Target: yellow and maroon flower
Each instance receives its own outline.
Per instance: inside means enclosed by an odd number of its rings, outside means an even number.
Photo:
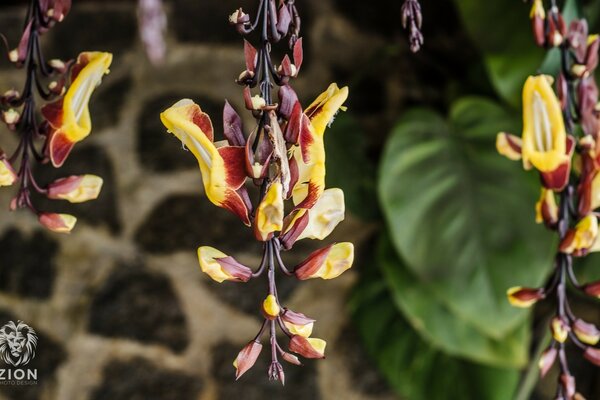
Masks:
[[[205,191],[208,199],[216,205],[225,208],[239,217],[246,225],[250,225],[249,211],[250,205],[244,186],[246,178],[244,155],[245,149],[241,146],[227,146],[217,147],[214,141],[212,122],[206,113],[196,104],[191,100],[185,99],[178,102],[161,114],[161,120],[170,133],[174,134],[196,157],[200,168]]]
[[[587,254],[594,245],[598,236],[598,222],[597,217],[593,214],[589,214],[580,220],[574,228],[568,230],[565,236],[561,241],[559,249],[562,253],[571,254],[575,256],[581,256]]]
[[[310,209],[298,209],[293,212],[285,219],[281,239],[283,246],[287,249],[291,248],[296,241],[306,238],[321,240],[325,239],[345,217],[345,209],[344,194],[342,190],[337,188],[331,188],[325,190],[314,206]]]
[[[269,240],[273,237],[273,233],[282,229],[284,216],[284,205],[282,184],[279,182],[274,182],[268,189],[263,199],[257,209],[256,214],[254,228],[255,234],[258,240],[263,241]]]
[[[508,299],[511,305],[522,308],[526,308],[530,307],[540,300],[544,298],[545,296],[543,289],[537,288],[532,288],[515,287],[508,289],[507,294]]]
[[[290,332],[295,335],[299,335],[307,338],[311,335],[314,325],[315,320],[307,317],[304,314],[285,309],[284,313],[280,316],[284,324],[289,331]]]
[[[252,277],[252,270],[238,262],[232,257],[214,248],[207,246],[203,246],[198,249],[198,255],[199,261],[202,271],[208,275],[217,282],[229,281],[246,282]]]
[[[536,223],[543,223],[547,226],[551,228],[557,225],[558,219],[558,208],[556,202],[555,196],[553,191],[542,187],[540,198],[535,206],[536,214]]]
[[[560,191],[566,186],[571,168],[571,159],[575,146],[574,138],[567,134],[559,101],[551,86],[551,78],[544,75],[530,76],[525,83],[523,91],[523,130],[522,139],[504,132],[499,133],[496,140],[496,146],[499,153],[512,160],[522,159],[524,169],[536,168],[540,173],[544,187],[551,190]]]
[[[293,148],[292,153],[291,168],[297,172],[292,190],[293,201],[297,208],[311,208],[323,193],[325,186],[325,153],[323,136],[326,128],[340,109],[344,109],[343,104],[348,96],[348,87],[338,88],[337,84],[333,83],[306,109],[300,119],[300,129],[298,137],[298,145]]]
[[[294,270],[295,275],[299,280],[303,280],[315,278],[330,279],[336,278],[352,266],[354,255],[354,248],[352,243],[346,242],[329,245],[329,246],[311,253],[307,259],[297,266]]]
[[[532,25],[532,29],[537,46],[543,46],[545,42],[545,11],[542,0],[534,0],[531,8],[530,17]]]
[[[72,203],[79,203],[97,199],[101,190],[104,181],[98,176],[86,174],[87,175],[72,176],[59,179],[48,185],[47,192],[48,198],[66,200]]]
[[[293,352],[302,356],[306,358],[313,359],[321,359],[325,357],[324,352],[326,347],[326,343],[324,340],[316,338],[307,338],[303,336],[299,335],[295,335],[290,339],[289,349]]]
[[[50,213],[44,212],[39,214],[38,219],[41,225],[54,232],[59,233],[70,233],[76,224],[77,220],[74,216],[68,214]]]
[[[71,83],[64,97],[53,103],[47,105],[42,108],[42,113],[53,129],[49,144],[49,155],[54,166],[58,167],[63,164],[75,144],[84,139],[90,134],[92,128],[89,110],[89,101],[94,90],[100,83],[103,76],[109,72],[109,68],[112,61],[112,54],[99,52],[84,52],[79,55],[77,62],[73,67],[71,73]]]
[[[236,381],[246,372],[253,367],[262,349],[262,344],[256,341],[251,341],[239,352],[236,358],[233,363],[233,365],[236,370]]]
[[[584,321],[578,318],[573,324],[573,331],[579,340],[584,343],[590,345],[596,345],[600,340],[600,330],[593,324]]]
[[[551,86],[551,78],[544,75],[530,76],[525,83],[523,91],[523,122],[522,151],[523,163],[526,169],[534,167],[541,172],[547,188],[557,190],[561,190],[566,183],[570,169],[570,161],[574,143],[568,143],[562,111],[558,100]]]
[[[560,343],[564,343],[566,340],[571,329],[566,320],[561,317],[557,316],[552,319],[551,324],[551,330],[554,340]]]

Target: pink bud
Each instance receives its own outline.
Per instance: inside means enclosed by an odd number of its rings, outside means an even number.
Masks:
[[[540,358],[538,365],[540,369],[540,374],[542,378],[545,376],[555,362],[557,354],[557,350],[553,347],[548,347],[550,348],[546,349]]]
[[[566,374],[561,374],[560,379],[561,383],[565,391],[566,399],[572,399],[575,394],[576,386],[575,384],[575,380],[573,376]]]
[[[233,364],[236,369],[236,381],[246,372],[253,367],[262,349],[262,344],[256,341],[252,341],[246,345],[239,353]]]
[[[574,332],[579,340],[587,344],[592,345],[597,344],[600,339],[600,332],[594,324],[588,323],[578,318],[574,323],[572,327]]]
[[[48,229],[55,232],[60,233],[70,233],[78,220],[73,216],[68,214],[48,213],[44,212],[39,214],[38,218],[40,223]]]
[[[298,358],[298,357],[286,352],[283,352],[281,355],[284,360],[292,364],[301,366],[302,364]]]
[[[216,258],[215,260],[221,267],[225,273],[229,275],[236,280],[243,282],[247,282],[251,278],[252,274],[252,270],[246,266],[240,263],[232,257],[229,256],[224,258]]]
[[[324,353],[325,345],[326,345],[324,341],[320,339],[308,338],[298,335],[294,335],[291,339],[289,345],[289,349],[293,352],[298,354],[306,358],[313,359],[320,359],[325,358]]]
[[[598,349],[591,347],[586,348],[586,349],[584,353],[584,357],[589,361],[594,364],[598,366],[600,366],[600,349]]]
[[[66,200],[72,203],[79,203],[96,199],[98,196],[101,190],[103,182],[102,178],[94,175],[78,175],[59,179],[48,185],[47,192],[48,198]]]
[[[596,281],[585,285],[582,290],[587,294],[594,297],[600,298],[600,281]]]

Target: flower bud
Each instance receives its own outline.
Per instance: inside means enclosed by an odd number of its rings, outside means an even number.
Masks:
[[[544,223],[548,227],[553,227],[557,224],[558,220],[558,208],[553,191],[542,187],[540,198],[535,206],[536,214],[536,223]]]
[[[308,338],[312,333],[313,328],[315,320],[307,317],[301,313],[297,313],[293,311],[286,309],[281,316],[282,321],[288,330],[293,334],[302,336]]]
[[[584,353],[584,357],[589,361],[594,364],[598,366],[600,366],[600,349],[598,349],[591,347],[587,347]]]
[[[567,323],[563,318],[559,317],[554,317],[551,322],[551,328],[552,334],[555,340],[560,343],[564,343],[568,336],[570,329],[569,325]]]
[[[543,46],[545,42],[544,30],[545,26],[545,11],[542,0],[534,0],[531,9],[530,16],[534,36],[537,46]]]
[[[576,256],[581,256],[587,254],[588,250],[593,246],[596,240],[598,232],[598,224],[597,217],[593,214],[589,214],[581,219],[574,228],[567,231],[567,233],[561,242],[559,248],[561,252],[568,254],[572,254]]]
[[[48,62],[48,66],[50,66],[55,72],[59,73],[63,73],[67,70],[68,66],[65,62],[59,59],[53,59]]]
[[[508,299],[511,305],[522,308],[526,308],[530,307],[545,296],[544,290],[540,288],[524,288],[519,286],[508,289],[507,294]]]
[[[242,24],[248,22],[249,22],[249,15],[243,12],[242,8],[240,8],[232,13],[229,17],[229,21],[231,25]]]
[[[282,352],[282,354],[281,355],[284,360],[292,364],[296,365],[301,366],[302,364],[298,358],[298,357],[295,356],[287,352]]]
[[[556,359],[557,354],[557,350],[553,347],[549,347],[549,348],[545,350],[539,360],[538,365],[540,370],[540,374],[542,378],[544,377],[553,365]]]
[[[344,242],[325,247],[310,254],[308,258],[294,269],[294,273],[298,279],[303,280],[314,278],[331,279],[336,278],[352,266],[354,255],[354,248],[352,243]]]
[[[74,216],[68,214],[50,213],[42,212],[44,213],[40,213],[38,219],[40,223],[48,229],[55,232],[60,233],[70,233],[76,224],[77,220]]]
[[[560,377],[560,381],[564,389],[565,393],[565,398],[568,399],[572,399],[575,394],[576,386],[575,379],[572,375],[566,374],[563,373]]]
[[[298,335],[293,335],[290,341],[289,350],[293,352],[302,356],[306,358],[313,359],[320,359],[325,358],[324,354],[326,343],[324,340],[315,338],[306,338],[302,336]]]
[[[266,106],[266,102],[264,98],[263,99],[260,95],[256,95],[251,98],[251,108],[254,110],[260,110]]]
[[[262,310],[264,315],[267,319],[274,320],[280,315],[281,309],[276,298],[273,294],[269,294],[263,302],[262,306]]]
[[[570,71],[573,76],[577,78],[582,78],[588,72],[586,66],[581,64],[573,64]]]
[[[80,203],[97,199],[103,184],[103,179],[97,176],[86,174],[87,175],[72,176],[59,179],[48,185],[48,198],[53,199],[67,200],[72,203]]]
[[[256,341],[250,341],[238,354],[232,365],[236,368],[236,380],[237,380],[254,365],[262,349],[262,344]]]
[[[580,341],[586,344],[591,345],[596,345],[600,340],[600,332],[594,324],[588,323],[578,318],[574,323],[572,327],[575,334]]]
[[[597,297],[595,298],[600,298],[600,281],[595,281],[597,282],[592,282],[587,284],[583,286],[583,291],[590,296]]]
[[[256,214],[254,228],[256,238],[260,241],[266,241],[272,238],[274,232],[281,231],[283,226],[284,212],[283,189],[282,184],[278,181],[271,184],[257,209]]]
[[[20,115],[19,112],[12,108],[2,112],[2,118],[5,123],[10,126],[14,126],[18,123],[20,119]]]
[[[201,270],[217,282],[221,283],[226,280],[229,281],[246,282],[252,277],[252,270],[236,261],[233,257],[227,255],[212,247],[207,246],[198,247],[198,256]]]
[[[285,373],[284,373],[282,365],[277,361],[273,361],[270,366],[268,372],[269,380],[274,381],[280,380],[279,381],[283,384],[281,385],[285,385]]]
[[[9,162],[4,155],[0,152],[0,187],[5,186],[11,186],[17,179],[17,175]]]
[[[10,89],[3,94],[1,98],[1,103],[5,105],[7,105],[20,98],[20,94],[18,91],[14,89]]]
[[[55,95],[60,96],[64,95],[66,91],[65,84],[65,80],[64,78],[57,81],[53,81],[48,84],[48,88],[52,94],[53,93]]]

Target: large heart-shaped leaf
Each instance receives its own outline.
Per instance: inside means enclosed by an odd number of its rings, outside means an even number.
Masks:
[[[507,335],[499,340],[491,338],[483,334],[472,325],[455,314],[439,300],[437,294],[427,284],[422,282],[398,259],[387,236],[380,243],[377,261],[389,286],[394,302],[417,332],[435,347],[450,355],[463,357],[476,362],[497,366],[512,367],[523,367],[527,361],[528,344],[530,340],[527,324],[523,323]]]
[[[484,366],[449,356],[433,347],[418,334],[396,309],[387,289],[381,281],[381,277],[375,276],[371,278],[363,277],[358,284],[351,304],[354,320],[370,354],[375,360],[381,372],[399,395],[406,399],[417,400],[445,399],[450,400],[504,400],[513,398],[519,375],[515,369],[496,368]]]
[[[410,270],[440,298],[453,313],[491,338],[501,339],[516,329],[527,315],[509,306],[505,295],[507,288],[516,285],[540,285],[551,268],[552,244],[551,235],[545,228],[534,223],[534,204],[540,192],[534,173],[525,173],[519,164],[511,162],[496,154],[494,143],[496,131],[517,129],[516,117],[486,99],[470,98],[459,101],[453,108],[448,123],[433,111],[417,110],[406,114],[394,130],[387,145],[380,168],[378,188],[383,212],[391,233],[392,242]]]

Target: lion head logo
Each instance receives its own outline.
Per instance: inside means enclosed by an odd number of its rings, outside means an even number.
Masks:
[[[8,321],[0,330],[0,356],[5,363],[15,366],[25,365],[35,357],[35,351],[38,339],[35,330],[23,322],[18,320],[16,324],[12,321]]]

